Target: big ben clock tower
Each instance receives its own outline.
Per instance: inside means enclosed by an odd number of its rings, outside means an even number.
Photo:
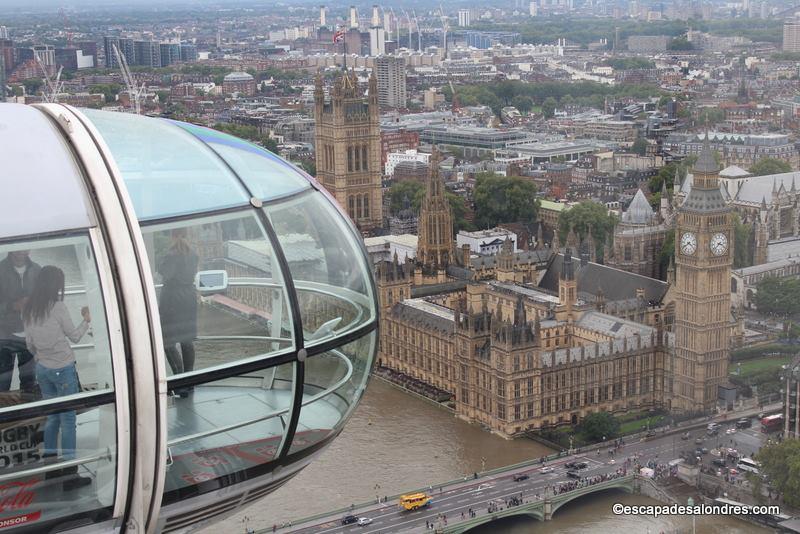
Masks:
[[[730,210],[720,192],[718,178],[719,168],[706,140],[693,170],[692,189],[678,211],[675,241],[676,285],[675,333],[675,354],[673,374],[672,409],[687,412],[709,412],[716,406],[719,386],[726,380],[729,360],[730,278],[733,253],[733,234]]]

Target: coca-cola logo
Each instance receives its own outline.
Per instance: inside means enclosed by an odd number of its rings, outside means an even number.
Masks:
[[[32,489],[39,481],[39,479],[30,479],[30,480],[18,482],[11,482],[4,485],[0,485],[0,513],[19,510],[29,507],[35,499],[37,493]]]

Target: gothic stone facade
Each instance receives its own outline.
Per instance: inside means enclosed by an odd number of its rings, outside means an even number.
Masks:
[[[316,131],[315,143],[317,178],[334,196],[361,230],[367,232],[381,226],[383,222],[383,213],[381,183],[379,109],[377,99],[377,87],[374,75],[369,80],[369,95],[365,100],[354,73],[346,73],[335,80],[329,101],[326,101],[321,78],[317,78],[315,92],[315,109]]]

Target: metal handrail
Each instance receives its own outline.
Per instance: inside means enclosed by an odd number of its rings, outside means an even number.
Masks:
[[[273,411],[260,417],[232,424],[185,436],[168,441],[168,447],[209,436],[223,433],[266,420],[286,413],[290,410],[291,406],[286,406],[288,407]],[[329,351],[341,358],[345,363],[347,367],[347,371],[341,379],[326,389],[310,397],[301,403],[302,407],[317,401],[335,392],[351,378],[353,373],[353,365],[349,358],[337,350]]]
[[[107,449],[105,453],[99,453],[92,456],[78,458],[61,462],[49,464],[29,469],[11,472],[11,473],[0,474],[0,482],[38,475],[59,469],[82,465],[105,459],[112,461],[111,449]]]

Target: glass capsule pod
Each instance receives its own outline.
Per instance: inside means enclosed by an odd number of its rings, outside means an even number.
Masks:
[[[358,232],[331,197],[309,176],[261,147],[213,130],[175,121],[49,104],[38,106],[0,105],[0,443],[0,530],[11,532],[185,532],[218,520],[276,489],[304,467],[338,434],[364,392],[377,344],[376,290]]]

